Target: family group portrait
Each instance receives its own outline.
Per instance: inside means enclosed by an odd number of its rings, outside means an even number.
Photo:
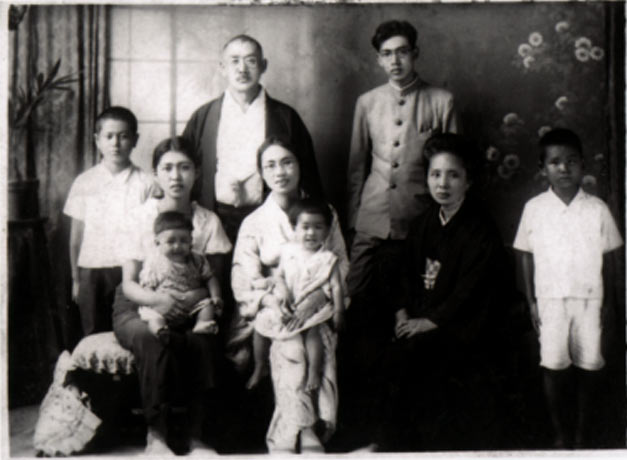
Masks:
[[[3,344],[2,457],[104,456],[201,457],[302,454],[371,456],[463,454],[619,455],[627,449],[625,270],[625,3],[590,2],[423,3],[323,3],[317,2],[158,4],[4,4],[6,122],[2,139],[7,201]]]

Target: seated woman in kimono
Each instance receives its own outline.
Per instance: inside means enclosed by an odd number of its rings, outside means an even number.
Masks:
[[[464,431],[474,424],[473,419],[455,429],[460,431],[453,438],[460,441],[456,446],[448,436],[443,444],[437,444],[440,428],[452,425],[451,420],[439,420],[445,415],[458,412],[468,398],[450,390],[467,388],[465,379],[476,369],[483,368],[481,364],[492,344],[489,338],[493,328],[489,325],[494,316],[493,307],[501,308],[504,265],[504,249],[496,226],[480,205],[472,190],[478,169],[478,159],[473,148],[462,136],[455,134],[437,134],[427,141],[423,152],[427,166],[427,183],[433,202],[430,208],[413,223],[399,269],[398,299],[389,303],[395,310],[394,338],[387,351],[382,370],[382,386],[388,388],[380,408],[381,424],[373,447],[378,451],[454,448],[464,443]]]
[[[308,195],[308,190],[301,190],[299,153],[287,143],[277,138],[270,138],[263,143],[258,152],[258,166],[265,184],[270,192],[263,204],[243,221],[235,245],[232,269],[232,288],[237,305],[236,316],[227,345],[227,351],[239,369],[246,370],[250,368],[254,318],[261,309],[274,307],[275,297],[272,292],[272,280],[278,269],[282,246],[294,238],[294,229],[288,217],[288,211],[301,198]],[[270,371],[275,397],[275,409],[266,437],[269,452],[322,451],[322,443],[313,428],[320,420],[324,426],[322,441],[328,438],[335,429],[337,409],[337,388],[335,358],[337,335],[326,321],[318,326],[323,345],[323,363],[319,388],[316,392],[307,392],[307,372],[306,351],[300,332],[315,320],[315,312],[329,300],[321,288],[307,296],[294,314],[293,333],[274,338],[270,349]],[[337,217],[334,212],[325,247],[337,256],[342,283],[348,270],[348,260]],[[247,384],[253,388],[263,376],[254,374]]]

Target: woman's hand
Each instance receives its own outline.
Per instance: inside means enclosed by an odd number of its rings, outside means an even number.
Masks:
[[[311,311],[311,307],[307,307],[305,308],[301,308],[292,314],[291,318],[287,321],[286,325],[287,331],[293,331],[301,327],[305,322],[313,313],[315,310]]]
[[[397,321],[395,329],[395,333],[397,338],[409,338],[415,335],[427,332],[437,328],[438,326],[430,320],[426,318],[416,318],[398,321]]]
[[[290,320],[286,325],[288,330],[291,331],[300,328],[305,322],[308,319],[329,300],[322,289],[317,289],[305,297],[295,308],[295,312]]]

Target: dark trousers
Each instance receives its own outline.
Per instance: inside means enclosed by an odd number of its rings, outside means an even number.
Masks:
[[[227,235],[232,244],[235,245],[239,228],[245,217],[255,210],[259,206],[248,206],[236,207],[222,203],[216,202],[215,211],[218,216]]]
[[[120,289],[116,292],[114,322],[114,332],[120,344],[131,351],[136,359],[142,404],[147,424],[161,433],[168,439],[172,429],[172,411],[177,408],[187,408],[191,417],[201,409],[197,405],[215,385],[214,371],[216,363],[216,337],[212,335],[192,333],[190,328],[182,329],[170,329],[170,341],[166,345],[149,331],[145,322],[139,318],[136,306],[125,297]]]
[[[346,311],[346,327],[341,336],[337,351],[338,367],[338,383],[340,394],[340,404],[338,415],[339,431],[345,432],[338,436],[347,439],[346,446],[338,446],[339,449],[352,449],[372,442],[372,431],[379,417],[364,416],[364,407],[370,407],[374,399],[381,397],[381,388],[374,377],[380,370],[387,344],[392,339],[394,320],[394,298],[396,297],[398,277],[394,274],[404,247],[404,241],[374,238],[367,235],[357,233],[353,242],[351,254],[351,266],[347,282],[352,304]]]
[[[79,268],[79,290],[77,302],[79,307],[83,332],[84,336],[99,332],[112,331],[112,307],[115,295],[115,290],[122,280],[122,271],[121,267],[112,267],[110,268]]]

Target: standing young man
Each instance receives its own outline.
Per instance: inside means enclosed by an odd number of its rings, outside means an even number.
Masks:
[[[351,249],[351,271],[348,277],[349,294],[356,299],[363,295],[372,282],[373,272],[373,258],[382,247],[405,239],[412,219],[423,211],[428,200],[422,154],[423,145],[431,135],[441,132],[457,132],[457,123],[452,94],[445,90],[431,86],[421,80],[415,69],[419,53],[416,30],[409,22],[392,20],[379,25],[372,39],[372,44],[377,52],[377,61],[388,77],[388,82],[360,96],[357,101],[354,118],[348,171],[349,217],[349,229],[355,231]]]
[[[222,221],[227,234],[234,244],[241,220],[263,202],[263,182],[257,168],[257,149],[267,137],[274,136],[282,138],[298,150],[303,160],[301,175],[307,189],[323,194],[310,134],[296,111],[287,105],[269,96],[259,82],[268,65],[259,42],[248,35],[238,35],[229,40],[224,46],[220,64],[222,75],[227,81],[227,89],[221,96],[197,109],[189,120],[183,133],[193,144],[201,163],[201,177],[198,183],[199,203],[216,212]]]
[[[348,415],[352,404],[357,409],[377,395],[376,385],[369,376],[375,375],[386,343],[393,335],[394,313],[388,304],[394,280],[390,278],[408,232],[410,222],[425,210],[429,200],[422,155],[423,146],[428,138],[435,133],[458,131],[452,95],[448,91],[428,85],[418,76],[415,67],[419,54],[416,29],[408,22],[392,20],[379,25],[372,39],[372,44],[377,53],[377,62],[389,79],[386,83],[360,96],[356,102],[348,170],[348,226],[353,235],[351,250],[351,266],[347,279],[348,293],[352,300],[352,306],[347,312],[347,328],[351,338],[343,341],[349,347],[340,354],[347,360],[343,367],[347,381],[343,386],[354,388],[350,381],[358,382],[362,392],[347,395]],[[368,438],[369,424],[375,421],[355,420],[346,424],[364,427],[355,429],[358,435]]]

